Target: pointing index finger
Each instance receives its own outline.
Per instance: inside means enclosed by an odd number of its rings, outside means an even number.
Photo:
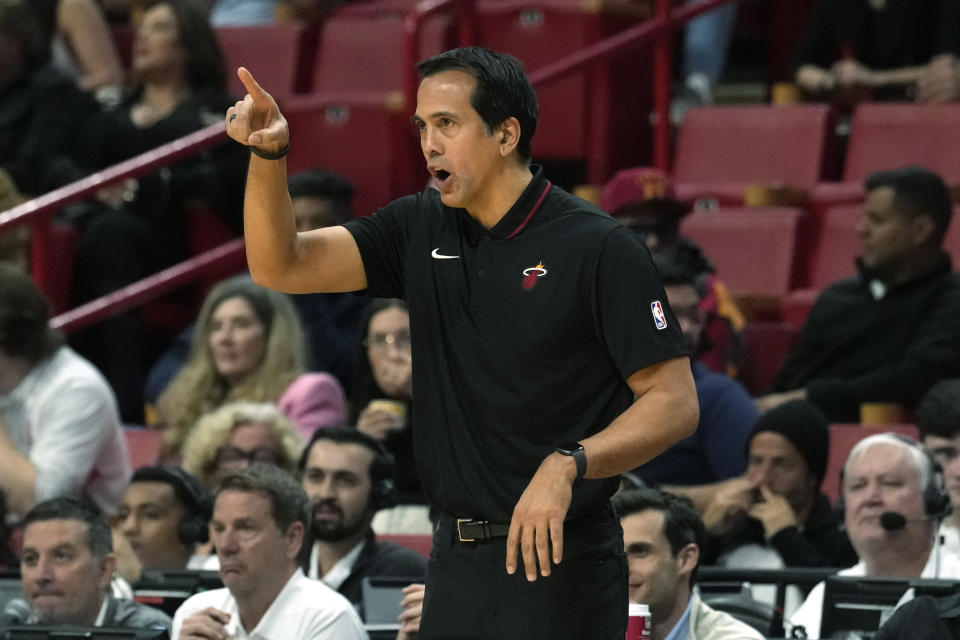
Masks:
[[[267,95],[265,92],[255,79],[249,70],[242,66],[237,69],[238,77],[250,96],[253,98],[255,102]]]

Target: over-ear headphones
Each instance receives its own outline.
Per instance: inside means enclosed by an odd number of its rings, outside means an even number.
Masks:
[[[207,542],[209,537],[208,524],[211,515],[212,507],[209,495],[197,479],[179,467],[151,466],[141,468],[134,473],[131,482],[161,482],[171,486],[176,497],[186,510],[187,514],[180,523],[177,530],[178,537],[184,545],[191,546]]]
[[[904,444],[914,450],[920,452],[927,464],[928,480],[924,489],[923,498],[925,515],[934,518],[941,518],[949,514],[951,510],[950,496],[946,490],[942,466],[922,444],[901,434],[893,432],[885,432],[881,435]],[[843,524],[845,504],[843,495],[845,464],[840,469],[840,493],[835,506],[835,510],[838,520]]]

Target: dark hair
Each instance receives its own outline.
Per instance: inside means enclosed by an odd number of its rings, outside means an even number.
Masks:
[[[315,197],[328,199],[334,206],[335,213],[342,222],[349,220],[352,215],[352,199],[356,191],[355,186],[344,176],[329,170],[315,168],[302,171],[290,177],[288,181],[288,190],[291,198],[306,197]]]
[[[320,441],[328,441],[340,444],[356,444],[367,448],[374,454],[369,471],[371,483],[375,484],[385,479],[393,480],[395,466],[395,462],[393,457],[380,442],[368,434],[351,427],[331,427],[318,429],[313,433],[308,443],[304,448],[297,468],[302,473],[305,469],[309,455],[314,445]]]
[[[130,484],[138,482],[156,482],[169,485],[172,489],[176,498],[189,514],[202,513],[209,508],[209,500],[205,489],[198,479],[179,467],[161,466],[148,466],[137,469],[131,478]]]
[[[290,525],[296,522],[303,523],[305,539],[308,534],[309,518],[309,501],[304,489],[290,474],[272,464],[257,463],[247,468],[229,473],[221,481],[216,493],[217,498],[224,492],[231,490],[258,494],[267,498],[271,505],[271,516],[281,531],[286,532]]]
[[[960,378],[941,380],[926,392],[916,407],[915,418],[921,439],[929,435],[950,439],[956,437],[960,431]]]
[[[0,350],[10,357],[21,358],[35,364],[52,355],[63,343],[63,337],[61,333],[49,327],[50,313],[50,305],[29,276],[13,266],[0,263]]]
[[[653,260],[660,277],[660,281],[663,286],[676,286],[685,285],[697,288],[696,274],[684,264],[659,254],[653,254]]]
[[[147,9],[160,5],[168,5],[176,18],[180,43],[186,54],[185,68],[189,85],[193,91],[210,90],[224,92],[226,87],[226,76],[224,59],[216,36],[207,16],[187,0],[153,0],[148,4]]]
[[[619,492],[612,497],[611,503],[619,518],[649,510],[661,511],[664,515],[663,533],[670,546],[671,552],[675,557],[686,545],[695,544],[702,551],[706,537],[706,530],[703,522],[689,498],[668,493],[658,489],[644,488]],[[697,567],[690,574],[690,585],[694,584]]]
[[[926,215],[934,222],[935,230],[934,237],[938,244],[942,242],[950,223],[952,212],[952,201],[950,193],[942,179],[935,173],[925,168],[917,166],[910,166],[901,168],[873,173],[865,179],[865,188],[868,192],[884,187],[892,188],[894,195],[893,205],[899,214],[912,218],[921,215]]]
[[[516,117],[520,126],[520,138],[517,146],[518,154],[527,162],[531,156],[531,141],[537,127],[538,107],[536,95],[522,67],[522,63],[512,56],[480,47],[463,47],[444,52],[419,63],[416,68],[422,76],[428,77],[441,72],[457,70],[467,72],[476,79],[477,84],[471,96],[471,105],[484,122],[488,134],[510,117]]]
[[[366,306],[359,323],[359,334],[357,344],[355,376],[352,395],[350,401],[350,422],[355,424],[359,413],[366,407],[370,400],[384,397],[384,393],[375,380],[369,360],[367,347],[362,345],[368,338],[370,322],[375,314],[388,309],[397,308],[408,312],[408,305],[404,300],[393,298],[375,298]]]
[[[24,532],[31,523],[55,520],[75,520],[87,524],[86,541],[92,555],[98,558],[113,552],[112,537],[110,527],[102,512],[96,507],[91,504],[85,503],[72,498],[61,497],[52,499],[36,504],[26,515],[23,520],[23,526]]]

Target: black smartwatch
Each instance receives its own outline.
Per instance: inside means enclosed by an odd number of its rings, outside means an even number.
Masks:
[[[584,447],[579,442],[571,441],[565,441],[558,444],[556,448],[557,453],[573,457],[576,465],[576,476],[575,481],[580,480],[585,474],[587,466],[587,461]]]

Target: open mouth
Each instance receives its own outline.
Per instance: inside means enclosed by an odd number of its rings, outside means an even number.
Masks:
[[[434,178],[438,185],[441,185],[447,181],[451,174],[447,171],[442,169],[437,169],[434,173]]]

